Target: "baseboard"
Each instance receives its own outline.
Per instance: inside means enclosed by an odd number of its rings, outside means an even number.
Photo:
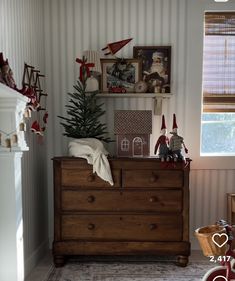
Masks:
[[[48,238],[47,240],[40,244],[40,245],[25,261],[25,276],[26,278],[29,274],[35,267],[39,261],[48,251],[49,247],[49,243]]]

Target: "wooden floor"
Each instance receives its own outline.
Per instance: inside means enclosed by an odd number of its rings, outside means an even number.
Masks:
[[[49,253],[40,261],[38,265],[26,279],[25,281],[42,281],[46,278],[52,267],[52,256],[51,252],[47,252]],[[190,258],[191,261],[195,261],[208,260],[208,258],[204,257],[201,251],[195,251],[192,251]]]

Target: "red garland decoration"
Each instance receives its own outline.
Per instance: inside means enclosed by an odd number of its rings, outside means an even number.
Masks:
[[[93,63],[85,63],[88,61],[83,57],[82,59],[76,58],[76,62],[81,64],[80,69],[80,75],[79,77],[80,81],[83,81],[84,76],[83,78],[84,73],[86,73],[88,78],[89,76],[90,78],[90,69],[88,69],[95,66],[95,64]],[[83,74],[83,69],[85,70]]]

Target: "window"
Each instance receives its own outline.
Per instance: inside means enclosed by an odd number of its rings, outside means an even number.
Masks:
[[[121,150],[124,151],[129,151],[129,140],[126,138],[124,138],[121,142]]]
[[[235,155],[235,12],[205,12],[205,19],[204,40],[203,57],[203,103],[202,124],[201,147],[201,155]]]
[[[210,155],[218,156],[235,155],[235,113],[204,113],[202,117],[202,137],[201,154],[205,156]]]

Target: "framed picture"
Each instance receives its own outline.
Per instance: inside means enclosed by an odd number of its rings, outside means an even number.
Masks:
[[[147,83],[148,87],[148,92],[157,93],[171,93],[170,81],[171,83],[171,46],[133,46],[133,57],[137,59],[142,59],[142,76],[143,80]]]
[[[141,60],[137,59],[101,59],[102,74],[101,81],[101,92],[121,93],[130,92],[134,92],[134,84],[142,79],[141,74],[142,73],[141,68],[141,64],[142,66]]]

